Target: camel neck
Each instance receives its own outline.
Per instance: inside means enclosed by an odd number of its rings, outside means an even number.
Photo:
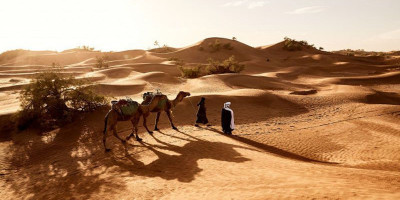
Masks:
[[[183,98],[178,94],[176,98],[172,101],[172,106],[175,107],[178,103],[182,101]]]

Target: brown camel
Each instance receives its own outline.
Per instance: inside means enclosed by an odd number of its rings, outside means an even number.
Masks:
[[[153,133],[147,127],[146,123],[147,123],[146,117],[147,118],[150,114],[152,112],[156,112],[157,114],[155,122],[155,126],[154,130],[158,132],[158,123],[161,112],[166,112],[172,128],[176,130],[178,129],[174,126],[171,116],[171,110],[186,97],[191,95],[190,94],[190,93],[182,91],[180,91],[174,100],[169,100],[166,95],[158,94],[154,95],[150,93],[145,93],[144,96],[144,100],[141,105],[148,105],[147,109],[143,109],[143,125],[150,134]]]
[[[138,105],[137,106],[137,110],[130,115],[128,116],[122,116],[116,109],[112,109],[106,114],[105,119],[105,125],[103,133],[103,144],[106,152],[110,151],[112,149],[107,148],[106,145],[107,132],[111,129],[113,131],[113,135],[117,138],[124,144],[132,137],[135,132],[136,141],[140,141],[142,140],[138,135],[138,125],[140,118],[143,114],[143,110],[150,110],[145,106],[141,105],[135,101],[133,102]],[[116,124],[117,126],[118,121],[127,121],[130,120],[133,126],[131,134],[125,140],[119,137],[117,133],[117,129]]]

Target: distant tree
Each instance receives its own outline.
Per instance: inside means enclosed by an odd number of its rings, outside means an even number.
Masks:
[[[236,37],[232,37],[232,40],[237,41],[237,38]]]
[[[325,49],[323,47],[319,47],[319,50],[323,51]]]
[[[160,48],[159,42],[157,40],[154,42],[154,46],[156,46]]]

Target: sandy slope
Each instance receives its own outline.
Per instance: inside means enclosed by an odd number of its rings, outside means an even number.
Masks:
[[[206,47],[217,38],[209,38],[191,46],[172,50],[169,54],[138,50],[107,53],[111,60],[109,69],[94,69],[95,56],[105,55],[100,52],[25,52],[14,59],[0,64],[0,189],[0,195],[5,199],[224,199],[367,199],[400,199],[400,124],[400,91],[399,66],[394,63],[394,57],[351,57],[311,49],[295,52],[282,51],[282,43],[256,48],[238,42],[220,38],[221,43],[231,43],[233,49],[210,53]],[[181,90],[192,92],[192,96],[186,99],[173,110],[174,120],[180,131],[170,129],[166,116],[162,115],[160,123],[162,131],[149,135],[140,127],[143,143],[132,140],[125,146],[113,137],[109,137],[108,144],[114,148],[111,153],[105,154],[100,139],[106,109],[86,114],[72,124],[50,132],[39,134],[32,130],[17,133],[10,131],[9,115],[18,109],[18,90],[26,84],[35,73],[51,68],[53,61],[66,66],[63,73],[93,80],[99,92],[117,97],[129,96],[140,102],[142,92],[160,89],[172,99]],[[188,63],[206,63],[207,58],[226,59],[231,55],[246,64],[246,70],[240,74],[210,75],[195,79],[182,79],[176,66],[166,61],[171,57],[176,57]],[[232,136],[222,135],[219,126],[219,115],[222,104],[230,100],[236,115],[237,129]],[[208,117],[214,126],[199,128],[192,126],[195,119],[195,105],[201,97],[206,97]],[[130,123],[121,123],[118,129],[121,136],[130,134]],[[148,125],[154,126],[152,118]]]

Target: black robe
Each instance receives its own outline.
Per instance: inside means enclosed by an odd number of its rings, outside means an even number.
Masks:
[[[200,107],[199,108],[197,114],[197,118],[196,123],[208,124],[208,120],[206,116],[206,109],[204,100],[203,99],[196,105]]]
[[[231,122],[232,116],[231,112],[223,108],[221,112],[221,123],[222,129],[224,133],[231,133],[233,129],[231,129]]]

